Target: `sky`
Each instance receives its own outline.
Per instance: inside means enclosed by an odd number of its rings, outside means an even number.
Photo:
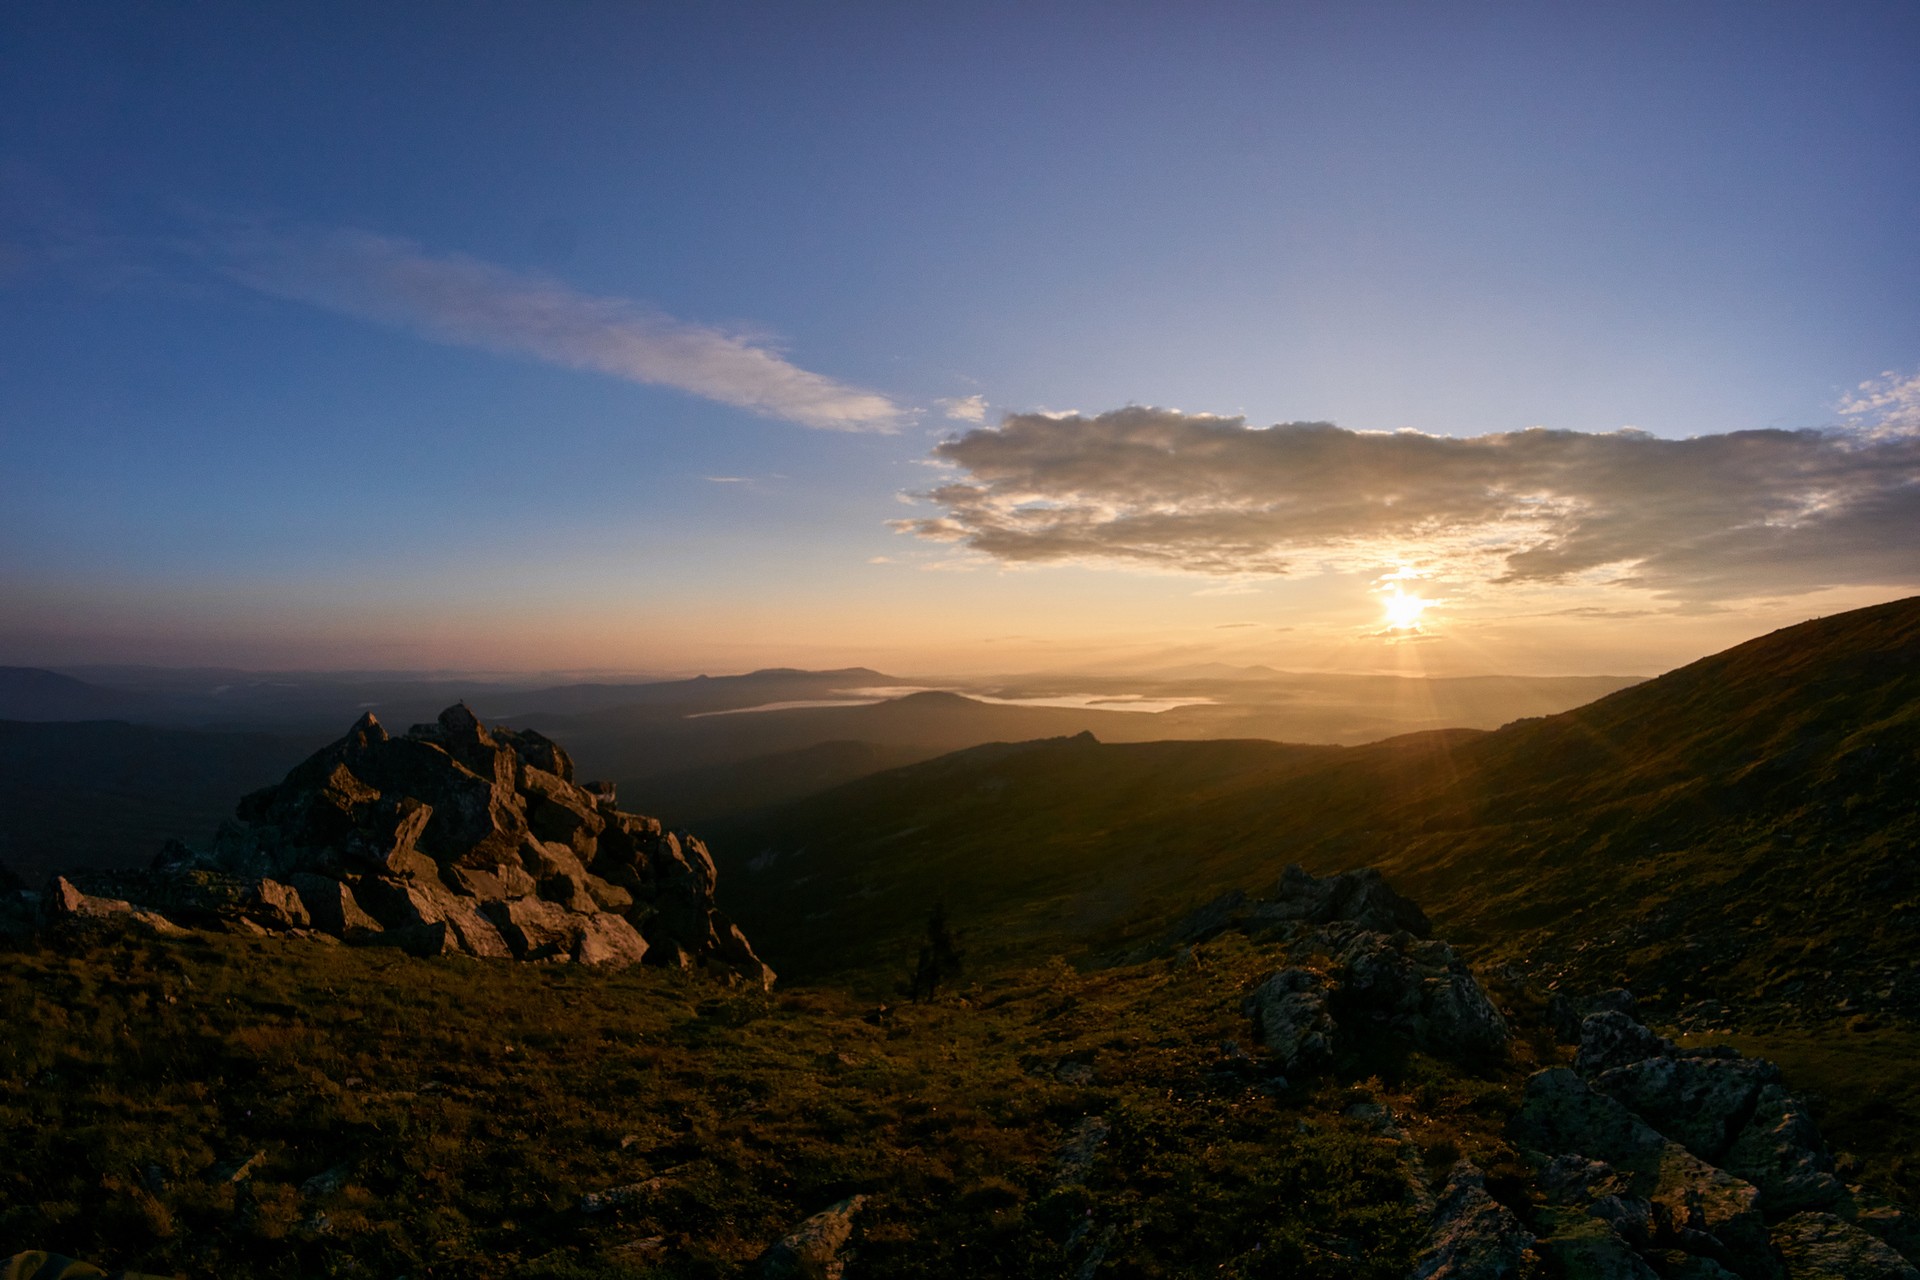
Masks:
[[[57,4],[0,7],[0,663],[680,673],[862,664],[902,673],[1144,669],[1205,659],[1304,670],[1652,674],[1786,623],[1920,591],[1920,13],[1913,3],[1380,4]]]

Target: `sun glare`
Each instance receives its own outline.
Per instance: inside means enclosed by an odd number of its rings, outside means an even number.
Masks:
[[[1418,626],[1422,615],[1429,606],[1430,602],[1418,596],[1408,595],[1397,590],[1391,595],[1386,597],[1383,602],[1387,624],[1391,629],[1398,630],[1412,629]]]

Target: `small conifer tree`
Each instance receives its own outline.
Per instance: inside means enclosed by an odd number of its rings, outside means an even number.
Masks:
[[[906,986],[906,992],[913,1001],[919,1002],[932,999],[943,985],[949,984],[961,973],[965,953],[959,950],[957,936],[950,928],[946,903],[937,901],[929,913],[926,940],[920,949],[914,970]]]

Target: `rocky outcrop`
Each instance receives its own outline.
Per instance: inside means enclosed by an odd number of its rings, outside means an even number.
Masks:
[[[1424,935],[1427,921],[1415,905],[1391,891],[1371,868],[1317,880],[1297,867],[1289,867],[1279,883],[1286,896],[1260,904],[1242,902],[1241,924],[1259,919],[1269,935],[1284,938],[1296,963],[1265,978],[1243,1001],[1243,1011],[1283,1072],[1326,1066],[1341,1042],[1382,1036],[1427,1051],[1461,1058],[1497,1054],[1511,1038],[1508,1025],[1468,968],[1449,945],[1395,925],[1418,924]]]
[[[1550,1068],[1531,1076],[1510,1136],[1536,1157],[1541,1252],[1569,1275],[1737,1276],[1752,1280],[1830,1276],[1916,1276],[1894,1241],[1915,1242],[1903,1213],[1888,1206],[1863,1204],[1835,1177],[1833,1159],[1803,1102],[1789,1092],[1776,1066],[1726,1048],[1688,1050],[1633,1020],[1628,1001],[1584,1018],[1575,1068]]]
[[[784,1238],[768,1248],[755,1263],[753,1274],[761,1280],[839,1280],[845,1273],[848,1261],[847,1248],[854,1230],[854,1219],[866,1202],[867,1196],[855,1194],[810,1217]]]
[[[1803,1212],[1781,1223],[1774,1233],[1774,1239],[1795,1280],[1920,1280],[1920,1273],[1890,1246],[1861,1229],[1830,1213]]]
[[[1280,1070],[1287,1072],[1321,1067],[1331,1060],[1336,1027],[1328,1009],[1329,981],[1320,974],[1305,968],[1288,968],[1272,974],[1247,996],[1242,1009],[1252,1019],[1258,1040],[1272,1053]]]
[[[1509,1280],[1530,1273],[1535,1239],[1512,1211],[1493,1198],[1486,1189],[1484,1175],[1472,1164],[1462,1160],[1452,1170],[1433,1215],[1427,1243],[1408,1280]]]
[[[1234,928],[1257,935],[1288,931],[1288,927],[1314,926],[1345,922],[1370,931],[1390,934],[1403,932],[1422,939],[1431,937],[1431,923],[1416,904],[1389,888],[1377,868],[1362,868],[1316,878],[1296,863],[1286,866],[1268,898],[1254,898],[1239,890],[1222,895],[1190,914],[1172,933],[1171,941],[1190,945]]]
[[[462,703],[400,736],[391,736],[371,713],[293,770],[281,783],[245,797],[206,850],[170,842],[150,872],[101,876],[82,884],[78,905],[51,904],[72,914],[103,911],[89,902],[112,902],[184,923],[224,922],[263,931],[322,934],[348,942],[397,945],[411,952],[624,966],[640,962],[709,970],[764,986],[774,978],[738,929],[714,905],[714,861],[699,840],[618,808],[610,784],[576,782],[572,760],[559,745],[538,732],[486,726]]]

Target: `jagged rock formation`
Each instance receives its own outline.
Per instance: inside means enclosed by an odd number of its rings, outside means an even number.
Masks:
[[[1287,867],[1271,900],[1253,900],[1237,894],[1204,907],[1179,932],[1179,936],[1209,936],[1229,927],[1284,940],[1296,963],[1271,975],[1249,994],[1242,1007],[1282,1071],[1313,1069],[1330,1062],[1341,1038],[1383,1034],[1425,1050],[1460,1057],[1499,1052],[1510,1038],[1509,1026],[1449,944],[1427,937],[1429,923],[1416,905],[1391,890],[1371,867],[1318,879],[1296,866]]]
[[[708,968],[765,986],[774,978],[741,933],[714,905],[715,868],[705,845],[687,834],[666,832],[658,820],[620,811],[611,784],[575,782],[573,763],[561,746],[537,732],[485,726],[461,703],[396,738],[369,712],[340,740],[316,752],[281,783],[245,797],[205,851],[170,843],[150,872],[81,877],[67,914],[112,915],[117,900],[174,920],[218,919],[265,931],[319,933],[348,942],[398,945],[416,953],[622,965],[644,963]]]
[[[1911,1219],[1895,1208],[1868,1200],[1835,1177],[1833,1159],[1804,1103],[1786,1090],[1775,1065],[1723,1048],[1689,1051],[1613,1008],[1585,1017],[1575,1067],[1553,1067],[1531,1076],[1511,1136],[1537,1160],[1539,1250],[1569,1275],[1732,1275],[1751,1280],[1829,1276],[1920,1278],[1898,1247],[1914,1243]]]

